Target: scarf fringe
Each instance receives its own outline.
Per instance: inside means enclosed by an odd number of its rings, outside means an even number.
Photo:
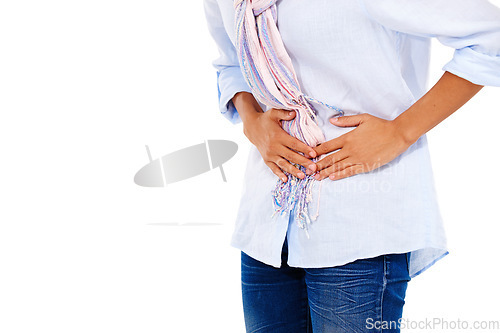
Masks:
[[[308,203],[312,201],[312,186],[316,180],[314,177],[315,173],[308,175],[301,179],[287,172],[285,172],[288,179],[285,183],[279,177],[276,186],[272,194],[275,210],[271,217],[274,218],[278,212],[281,216],[285,213],[290,214],[295,211],[296,212],[295,219],[299,228],[303,229],[308,239],[311,239],[307,228],[312,222],[316,220],[319,214],[319,203],[321,186],[322,182],[321,181],[318,190],[318,204],[316,214],[311,218],[309,215]],[[296,167],[305,173],[305,167],[292,163]]]

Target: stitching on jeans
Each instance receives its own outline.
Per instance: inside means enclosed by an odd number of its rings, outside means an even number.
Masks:
[[[387,267],[386,269],[387,263],[387,255],[384,255],[383,258],[383,282],[381,298],[380,311],[380,321],[382,324],[383,316],[383,307],[384,295],[386,290],[387,280],[386,276],[387,272]],[[382,325],[381,324],[380,331],[381,332],[383,332],[382,327]]]
[[[410,252],[406,252],[408,253],[405,253],[406,262],[407,266],[407,271],[409,276],[409,264],[410,258],[409,260],[410,254]]]
[[[312,331],[311,327],[310,327],[312,324],[310,320],[310,308],[308,299],[307,298],[307,303],[306,310],[307,308],[306,315],[307,319],[306,320],[306,332],[308,333]]]

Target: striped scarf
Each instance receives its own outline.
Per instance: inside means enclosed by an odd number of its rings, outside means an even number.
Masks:
[[[241,69],[246,81],[251,88],[254,96],[262,103],[272,108],[290,110],[294,110],[296,114],[294,120],[281,120],[281,126],[287,133],[312,147],[326,141],[324,135],[317,123],[316,112],[311,103],[317,103],[337,111],[343,116],[343,111],[338,108],[328,105],[302,93],[290,58],[285,48],[276,23],[277,16],[276,5],[276,0],[234,0],[235,13],[236,47]],[[279,177],[273,195],[273,199],[275,210],[272,217],[279,213],[295,211],[298,226],[305,231],[308,238],[307,225],[311,223],[307,205],[312,199],[311,189],[314,181],[314,174],[308,175],[301,179],[284,171],[289,181],[283,182]],[[305,173],[305,167],[295,163],[290,163]],[[312,219],[316,221],[319,211],[319,194],[318,196],[318,211]],[[319,161],[319,155],[311,161]]]

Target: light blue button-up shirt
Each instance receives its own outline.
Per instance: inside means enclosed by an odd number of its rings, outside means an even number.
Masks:
[[[481,85],[500,86],[500,9],[485,0],[335,0],[277,0],[277,24],[304,93],[330,105],[338,106],[348,115],[367,113],[386,119],[393,119],[406,110],[427,91],[430,39],[434,37],[444,44],[456,50],[452,59],[442,69]],[[293,214],[271,217],[274,211],[272,196],[278,178],[266,165],[256,147],[252,145],[248,158],[242,195],[230,245],[273,267],[280,267],[282,246],[286,235],[289,249],[288,265],[294,267],[327,267],[341,265],[358,259],[393,253],[411,252],[409,265],[411,278],[418,275],[448,253],[446,239],[436,195],[426,135],[423,135],[401,155],[382,167],[343,179],[315,181],[312,189],[313,199],[309,204],[309,213],[315,216],[319,196],[319,217],[308,226],[309,238],[296,224]],[[251,92],[241,73],[234,45],[235,38],[233,0],[205,0],[205,9],[209,30],[220,50],[220,57],[213,62],[217,70],[220,112],[235,125],[242,121],[231,100],[235,93],[242,91]],[[320,125],[328,141],[354,129],[334,126],[327,120],[337,112],[315,104]]]

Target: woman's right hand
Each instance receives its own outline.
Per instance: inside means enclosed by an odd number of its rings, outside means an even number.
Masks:
[[[286,183],[287,178],[283,171],[290,173],[301,179],[305,177],[305,174],[289,162],[298,164],[310,169],[313,174],[316,170],[316,164],[306,157],[312,158],[316,157],[316,153],[313,149],[303,142],[287,133],[282,127],[280,121],[283,120],[291,120],[295,117],[296,112],[273,108],[265,112],[254,113],[252,117],[247,117],[243,123],[243,130],[245,135],[256,147],[259,151],[266,164],[272,171]],[[304,153],[304,155],[299,154],[298,152]]]

